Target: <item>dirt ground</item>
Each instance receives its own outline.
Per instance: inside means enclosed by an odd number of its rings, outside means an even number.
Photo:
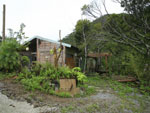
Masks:
[[[38,91],[32,92],[25,90],[21,84],[17,83],[10,79],[5,79],[7,80],[0,81],[0,99],[5,98],[4,102],[6,104],[11,103],[8,108],[8,110],[10,106],[10,111],[6,111],[4,107],[2,105],[2,100],[0,100],[0,113],[51,113],[137,113],[149,113],[150,111],[150,98],[143,98],[143,95],[139,94],[136,94],[137,98],[138,99],[132,98],[123,99],[114,94],[117,93],[110,88],[108,88],[96,87],[97,93],[94,95],[86,97],[74,98],[62,98],[55,96],[49,95]],[[21,108],[20,111],[12,112],[12,108],[15,110]],[[131,94],[128,96],[135,96],[135,94]],[[17,103],[12,103],[15,101]],[[21,105],[23,106],[18,106]]]

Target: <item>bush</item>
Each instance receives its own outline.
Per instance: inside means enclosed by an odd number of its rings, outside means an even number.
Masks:
[[[84,73],[82,73],[80,68],[78,67],[76,67],[72,69],[72,73],[74,77],[75,76],[78,82],[81,83],[85,82],[87,78]]]
[[[59,77],[62,78],[74,78],[73,75],[72,70],[68,67],[59,67],[58,69],[59,75],[60,73]]]
[[[17,80],[26,79],[31,78],[33,74],[31,72],[28,68],[29,67],[24,67],[20,73],[19,72]]]
[[[18,72],[22,70],[20,69],[24,66],[30,65],[29,64],[30,60],[29,59],[27,56],[22,56],[19,54],[19,50],[20,51],[24,49],[24,45],[23,47],[18,41],[17,43],[16,39],[8,38],[10,39],[7,39],[0,44],[0,70],[2,70],[4,72],[14,72],[18,71]]]
[[[21,57],[18,52],[22,47],[15,39],[8,39],[4,41],[3,41],[0,46],[0,70],[5,71],[3,72],[7,72],[18,71],[16,70],[20,69],[21,63],[20,61]]]
[[[21,58],[21,62],[23,66],[28,66],[30,62],[29,58],[26,56],[22,56]]]
[[[38,90],[45,91],[49,89],[46,89],[46,88],[49,88],[49,86],[45,86],[49,84],[44,83],[45,81],[44,80],[45,80],[45,77],[36,77],[36,76],[32,76],[32,78],[22,79],[21,82],[24,85],[26,89],[34,91],[35,89],[38,89]],[[44,90],[43,88],[45,88]],[[43,84],[44,84],[44,85]],[[43,87],[44,86],[44,87]]]

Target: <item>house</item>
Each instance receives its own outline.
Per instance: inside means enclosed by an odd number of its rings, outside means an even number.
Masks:
[[[35,36],[31,38],[30,38],[23,43],[28,45],[29,46],[25,49],[27,50],[21,53],[29,57],[31,62],[36,61],[38,61],[40,63],[44,63],[49,62],[53,64],[54,64],[54,58],[53,54],[50,54],[50,49],[51,51],[54,47],[59,48],[60,44],[60,42],[54,41],[50,39],[39,36]],[[62,43],[63,48],[63,52],[62,50],[61,55],[58,62],[58,65],[62,66],[66,65],[70,67],[71,68],[76,67],[74,66],[78,66],[77,54],[78,50],[78,49],[70,45],[71,44]]]

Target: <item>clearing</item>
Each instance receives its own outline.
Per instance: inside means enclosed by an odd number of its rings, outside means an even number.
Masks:
[[[150,111],[150,96],[146,94],[141,94],[136,87],[135,88],[133,84],[125,84],[117,82],[105,77],[100,77],[97,76],[93,77],[88,77],[88,81],[86,84],[90,87],[91,87],[95,89],[95,91],[91,90],[89,90],[87,94],[77,95],[76,97],[70,98],[62,98],[55,96],[46,94],[38,91],[32,92],[25,90],[22,85],[16,82],[12,79],[8,79],[2,80],[0,82],[0,113],[149,113]],[[93,95],[88,95],[91,94]]]

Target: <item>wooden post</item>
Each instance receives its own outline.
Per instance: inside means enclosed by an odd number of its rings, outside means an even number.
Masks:
[[[62,45],[61,34],[61,30],[59,30],[59,34],[60,44],[60,49]],[[62,52],[62,58],[61,65],[63,66],[64,65],[63,60],[63,49]],[[60,55],[61,57],[61,52]]]
[[[3,27],[2,36],[2,41],[6,40],[5,39],[5,21],[6,17],[5,19],[6,8],[4,3],[3,8],[3,24],[2,29]]]

